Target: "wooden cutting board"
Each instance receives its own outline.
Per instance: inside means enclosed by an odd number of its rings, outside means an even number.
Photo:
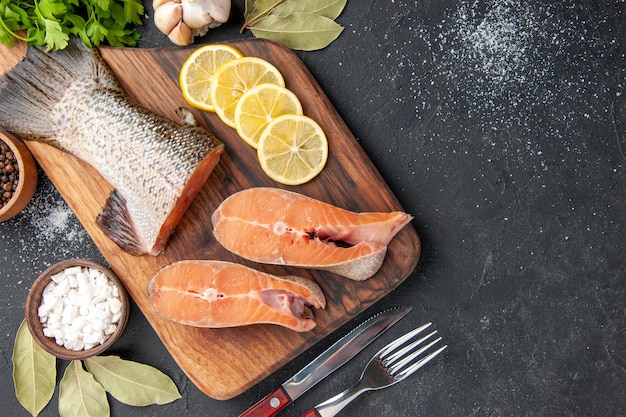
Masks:
[[[258,165],[255,152],[213,114],[195,112],[199,119],[225,143],[226,151],[216,169],[194,201],[172,237],[166,251],[161,256],[132,256],[123,252],[100,232],[94,221],[112,188],[94,169],[70,155],[39,143],[27,143],[33,155],[75,213],[178,364],[199,389],[212,398],[223,400],[236,396],[260,381],[396,288],[414,269],[420,256],[420,241],[414,228],[410,223],[390,243],[384,265],[375,276],[364,282],[356,282],[330,273],[277,266],[267,266],[248,262],[228,252],[217,243],[212,235],[211,214],[223,199],[240,190],[255,186],[281,187],[266,177]],[[180,259],[214,259],[238,262],[274,274],[295,274],[310,277],[319,283],[327,298],[328,304],[325,310],[316,312],[318,326],[310,332],[299,333],[274,325],[257,325],[226,329],[201,329],[173,323],[159,316],[151,305],[146,290],[147,283],[158,269]],[[300,98],[305,113],[321,125],[329,139],[329,159],[323,172],[308,184],[295,187],[283,187],[355,211],[380,211],[403,210],[399,203],[306,67],[292,51],[279,44],[259,39],[246,39],[229,42],[245,54],[262,57],[274,64],[283,74],[288,87]],[[179,90],[178,77],[181,65],[196,47],[154,49],[124,49],[100,48],[101,52],[129,95],[141,105],[172,120],[177,120],[175,109],[187,105]],[[25,52],[22,47],[0,49],[0,74],[12,67]]]

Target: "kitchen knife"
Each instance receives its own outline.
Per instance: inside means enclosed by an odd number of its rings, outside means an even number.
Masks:
[[[243,413],[238,417],[269,417],[273,416],[309,389],[352,358],[390,327],[411,311],[413,307],[405,306],[391,308],[379,313],[365,321],[336,342],[319,356],[280,386]]]

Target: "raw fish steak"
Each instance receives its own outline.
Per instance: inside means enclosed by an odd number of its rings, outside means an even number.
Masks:
[[[148,284],[148,293],[153,304],[160,314],[173,321],[192,326],[218,328],[264,323],[280,325],[299,332],[311,330],[316,324],[311,307],[318,308],[325,308],[325,298],[319,286],[312,280],[295,276],[276,276],[265,273],[237,264],[221,261],[197,260],[186,260],[176,262],[165,267],[156,273]]]
[[[374,275],[381,267],[390,241],[413,217],[400,211],[357,213],[339,208],[297,193],[274,188],[259,187],[241,191],[225,199],[212,215],[213,231],[216,238],[226,249],[246,259],[262,263],[286,265],[326,270],[354,280],[362,281]]]

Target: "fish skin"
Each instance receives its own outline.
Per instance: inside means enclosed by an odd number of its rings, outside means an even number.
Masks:
[[[154,275],[148,284],[148,295],[154,307],[163,317],[179,323],[196,327],[222,328],[256,324],[276,324],[301,332],[313,329],[316,325],[311,308],[325,309],[326,301],[321,289],[314,281],[299,276],[275,276],[241,265],[225,261],[205,260],[182,260],[165,266]]]
[[[357,281],[368,279],[378,271],[384,262],[388,244],[401,229],[412,220],[412,216],[399,211],[384,213],[380,212],[358,213],[348,211],[294,192],[273,188],[260,187],[243,190],[232,195],[222,202],[212,215],[213,233],[220,244],[228,250],[248,260],[263,263],[295,266],[329,271]]]
[[[93,166],[114,188],[96,222],[103,232],[123,250],[134,255],[157,255],[163,251],[178,222],[219,161],[224,146],[214,135],[198,126],[182,126],[138,106],[128,99],[115,77],[96,49],[90,49],[75,40],[63,51],[47,53],[40,48],[30,47],[24,61],[0,77],[0,126],[24,139],[43,142],[70,153]]]

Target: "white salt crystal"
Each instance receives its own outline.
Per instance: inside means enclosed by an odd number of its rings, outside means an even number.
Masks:
[[[66,327],[63,333],[63,337],[65,340],[65,342],[77,339],[77,332],[76,332],[68,326],[69,327]]]
[[[43,301],[42,306],[44,306],[48,309],[52,308],[60,302],[59,298],[56,293],[52,292],[49,292],[51,293],[45,295],[42,300]]]
[[[64,331],[60,328],[53,328],[53,335],[57,342],[58,343],[61,345],[63,345],[64,341]]]
[[[47,318],[47,314],[49,310],[46,306],[46,305],[43,304],[39,306],[38,311],[38,315],[40,318],[40,320],[44,320]]]
[[[111,322],[114,323],[118,323],[120,321],[121,317],[121,312],[116,312],[118,313],[113,313],[113,314],[111,318]]]
[[[44,296],[48,294],[53,294],[57,285],[57,283],[53,281],[51,281],[44,289],[42,296]]]
[[[72,321],[77,317],[77,313],[76,308],[74,305],[68,305],[63,311],[61,317],[61,323],[65,325],[71,325]]]
[[[75,266],[73,267],[69,267],[64,270],[65,277],[66,276],[75,275],[81,272],[82,269],[81,266]]]
[[[73,338],[65,341],[64,346],[65,348],[76,351],[85,349],[84,348],[84,343],[80,340],[77,338]]]
[[[77,331],[82,331],[82,330],[85,326],[87,323],[87,319],[79,314],[78,314],[72,322],[71,327]]]
[[[89,281],[85,281],[84,283],[81,283],[77,290],[78,290],[79,299],[77,301],[79,305],[86,305],[90,303],[97,292],[97,288]]]
[[[108,279],[104,274],[100,274],[95,277],[95,283],[101,290],[105,291],[109,288],[110,282],[109,284]]]
[[[75,275],[71,275],[67,277],[68,283],[71,289],[72,288],[76,288],[78,284],[77,279]]]
[[[122,305],[118,298],[112,298],[106,303],[108,303],[110,311],[113,313],[117,313],[121,311]]]
[[[65,295],[64,300],[65,305],[69,306],[70,305],[74,306],[78,305],[78,303],[79,297],[77,289],[73,288]]]
[[[95,332],[101,332],[105,329],[105,325],[103,321],[99,320],[95,320],[93,323],[92,327]]]
[[[89,275],[84,272],[82,272],[76,275],[76,277],[77,285],[81,288],[85,288],[89,285],[90,281]]]
[[[92,332],[93,333],[88,333],[84,334],[83,339],[84,343],[93,345],[102,343],[102,333]]]
[[[60,306],[61,308],[52,310],[48,315],[48,318],[46,322],[47,326],[53,328],[59,328],[61,323],[61,319],[62,306]]]
[[[64,272],[60,272],[51,276],[51,280],[56,283],[58,283],[65,279],[66,275]]]
[[[116,328],[117,330],[117,325],[113,324],[111,324],[107,326],[104,331],[105,335],[110,335],[115,332]]]
[[[66,294],[69,290],[69,285],[68,281],[64,279],[64,280],[59,281],[57,286],[55,287],[54,292],[55,294],[59,295]]]
[[[106,311],[101,306],[105,303],[100,303],[94,311],[93,310],[92,316],[94,319],[94,323],[97,321],[103,321],[107,319],[108,315]]]

